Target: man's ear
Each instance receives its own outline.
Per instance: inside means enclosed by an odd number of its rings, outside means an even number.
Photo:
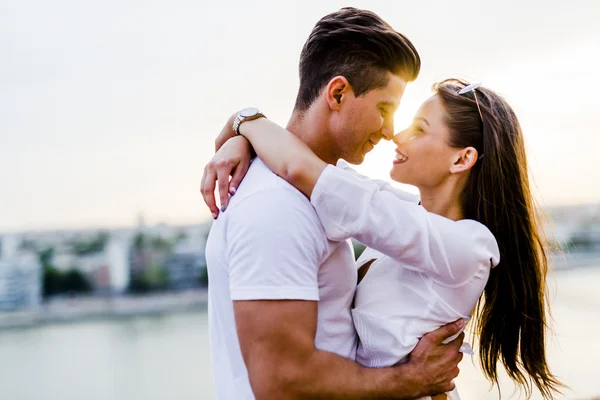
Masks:
[[[469,170],[474,166],[478,159],[478,154],[477,150],[473,147],[466,147],[466,148],[459,150],[456,155],[454,163],[451,165],[450,170],[451,173],[458,173],[465,172]]]
[[[336,76],[330,80],[326,88],[326,99],[329,106],[332,111],[338,111],[342,106],[346,100],[349,95],[353,95],[352,89],[348,81],[345,77],[341,76]]]

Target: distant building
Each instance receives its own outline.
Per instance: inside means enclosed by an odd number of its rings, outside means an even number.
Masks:
[[[73,257],[73,264],[71,268],[79,271],[83,273],[95,291],[105,293],[110,291],[109,268],[108,261],[104,251],[97,252]]]
[[[0,237],[0,258],[8,258],[13,256],[17,254],[21,239],[19,236],[12,234],[10,235],[4,235]]]
[[[204,247],[204,243],[201,245],[188,241],[175,245],[172,253],[168,256],[165,262],[165,266],[168,275],[169,287],[176,290],[192,288],[200,286],[200,278],[206,267],[206,263]]]
[[[63,272],[73,269],[77,270],[84,274],[95,291],[107,293],[123,293],[129,284],[129,269],[130,265],[128,255],[130,238],[123,235],[114,234],[109,237],[103,250],[82,255],[75,254],[68,246],[64,245],[58,246],[53,258],[52,263],[54,267]]]
[[[24,253],[0,258],[0,311],[5,311],[22,309],[35,308],[41,304],[42,292],[42,279],[41,266],[36,255]]]
[[[109,274],[110,288],[113,293],[124,293],[129,284],[130,274],[129,250],[130,242],[129,238],[113,235],[109,240],[106,246],[105,251],[106,257],[108,262]]]

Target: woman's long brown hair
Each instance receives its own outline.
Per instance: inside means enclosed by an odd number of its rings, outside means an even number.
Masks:
[[[487,378],[498,386],[498,361],[502,362],[510,378],[525,389],[528,398],[531,394],[533,382],[545,399],[553,399],[562,384],[550,371],[547,363],[545,341],[547,329],[546,318],[548,309],[546,283],[548,263],[546,246],[530,187],[524,140],[520,124],[513,110],[503,98],[491,90],[482,87],[461,95],[457,93],[469,83],[455,79],[449,79],[434,85],[433,90],[440,96],[446,110],[446,123],[451,133],[450,145],[459,148],[471,146],[478,150],[479,159],[473,167],[462,195],[464,217],[476,220],[487,226],[496,238],[500,251],[500,264],[492,269],[484,294],[477,305],[475,319],[475,333],[479,338],[479,352],[481,365]]]

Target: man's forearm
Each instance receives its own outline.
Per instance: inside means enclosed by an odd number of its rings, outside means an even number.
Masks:
[[[419,384],[419,376],[407,365],[384,368],[366,368],[352,361],[332,353],[316,350],[311,362],[304,370],[306,376],[303,383],[299,389],[300,398],[353,399],[414,399],[421,396],[422,384]]]
[[[458,350],[465,334],[460,335],[449,344],[442,344],[446,338],[457,334],[462,324],[452,323],[424,336],[410,354],[410,361],[403,365],[385,368],[365,368],[350,360],[336,354],[316,349],[315,342],[318,309],[316,301],[281,300],[277,301],[255,300],[251,301],[234,301],[234,308],[238,335],[243,358],[247,368],[251,386],[257,400],[336,399],[412,399],[449,391],[455,388],[451,381],[458,375],[457,365],[462,357]]]
[[[381,368],[365,368],[350,360],[333,353],[319,350],[315,350],[313,354],[300,365],[284,365],[256,366],[249,371],[260,371],[255,374],[250,373],[250,379],[257,400],[276,399],[326,399],[331,400],[342,399],[346,400],[361,399],[415,399],[425,395],[423,377],[408,364],[395,367]]]

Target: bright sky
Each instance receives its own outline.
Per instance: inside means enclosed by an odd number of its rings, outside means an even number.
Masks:
[[[409,121],[421,102],[429,96],[431,83],[453,75],[481,82],[503,94],[518,112],[527,139],[532,170],[542,204],[590,203],[600,201],[600,163],[596,154],[600,147],[598,102],[600,61],[600,3],[593,1],[398,1],[247,1],[149,0],[141,1],[22,0],[2,3],[0,15],[0,232],[18,229],[132,225],[141,212],[148,222],[193,223],[210,216],[197,192],[203,167],[212,155],[214,138],[231,112],[250,105],[258,106],[272,119],[284,125],[292,110],[298,83],[297,64],[301,47],[318,18],[345,5],[371,9],[412,40],[422,56],[423,68],[418,81],[408,87],[396,117],[398,130]],[[360,170],[372,176],[387,179],[393,155],[392,146],[384,143],[369,156]]]

